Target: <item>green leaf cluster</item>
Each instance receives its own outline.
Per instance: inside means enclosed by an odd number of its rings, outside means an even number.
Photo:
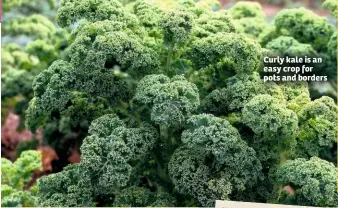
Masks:
[[[42,170],[42,166],[41,157],[42,157],[41,152],[36,151],[32,150],[23,151],[18,159],[13,163],[5,158],[1,158],[1,206],[6,207],[22,207],[20,206],[31,207],[36,206],[36,196],[37,188],[35,185],[28,187],[29,183],[32,179],[33,171],[38,170]]]
[[[267,51],[289,54],[327,54],[327,46],[333,34],[333,27],[325,20],[302,8],[282,11],[276,17],[274,23],[263,32],[253,32],[244,25],[244,30],[237,28],[238,20],[249,21],[263,20],[264,16],[258,4],[239,3],[228,11],[214,10],[189,0],[177,1],[169,8],[142,0],[126,4],[113,0],[63,0],[56,19],[61,28],[77,24],[72,30],[68,55],[55,61],[37,75],[33,82],[33,97],[26,112],[26,127],[33,131],[40,127],[62,128],[68,124],[82,126],[88,129],[81,144],[81,163],[67,166],[63,171],[42,177],[39,184],[37,206],[213,206],[216,199],[318,206],[334,206],[338,205],[337,186],[332,173],[336,170],[332,148],[335,144],[337,107],[333,99],[326,96],[311,100],[308,83],[264,83],[259,76],[263,66],[262,58]],[[295,191],[294,195],[282,190],[288,185]],[[51,120],[61,124],[49,125]]]

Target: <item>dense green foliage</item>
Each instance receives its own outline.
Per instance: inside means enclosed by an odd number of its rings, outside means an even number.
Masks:
[[[279,12],[275,17],[272,24],[271,24],[259,35],[258,40],[262,46],[276,52],[282,55],[297,56],[319,57],[323,59],[323,63],[315,66],[314,74],[319,75],[327,75],[330,83],[335,91],[336,90],[337,74],[337,56],[333,53],[338,49],[337,48],[335,27],[328,22],[327,18],[319,16],[312,11],[301,7],[302,8],[289,9],[285,9]],[[333,15],[335,15],[334,5],[329,1],[325,1],[323,6],[329,7]],[[327,94],[333,95],[330,92]]]
[[[262,47],[269,50],[264,53],[271,55],[294,56],[320,57],[323,59],[323,63],[314,67],[316,75],[328,75],[330,86],[325,93],[330,96],[336,98],[337,66],[337,58],[336,54],[337,48],[335,27],[324,17],[319,16],[314,12],[303,7],[280,10],[269,24],[261,7],[257,2],[239,2],[229,9],[230,14],[234,20],[235,25],[238,31],[248,37],[256,39]],[[327,0],[323,3],[323,7],[329,9],[336,18],[337,8],[336,1]],[[310,84],[310,91],[323,91],[323,88],[317,89],[314,84]],[[312,97],[319,98],[321,93],[312,93]]]
[[[336,182],[337,184],[336,170],[333,164],[330,163],[317,157],[313,157],[309,160],[301,158],[286,162],[280,166],[274,175],[274,179],[280,184],[286,185],[287,184],[293,184],[293,186],[297,186],[298,188],[293,196],[288,195],[290,194],[283,193],[280,199],[282,202],[290,204],[309,205],[323,207],[330,206],[337,207],[337,193]]]
[[[265,15],[260,4],[255,2],[249,2],[239,1],[239,2],[229,9],[229,12],[234,21],[236,27],[239,32],[253,38],[258,38],[258,37],[268,26]]]
[[[287,83],[264,82],[260,78],[263,65],[262,57],[267,54],[321,56],[325,61],[319,70],[334,82],[336,73],[336,35],[333,27],[326,20],[303,8],[280,11],[271,24],[267,23],[261,7],[258,3],[240,2],[228,10],[218,10],[218,4],[212,1],[171,0],[165,3],[142,0],[130,1],[107,0],[62,0],[56,16],[56,23],[63,28],[71,28],[71,35],[41,16],[15,19],[4,28],[10,35],[24,34],[36,39],[23,48],[10,44],[4,46],[3,98],[16,96],[20,94],[30,100],[28,108],[24,114],[26,127],[33,132],[42,127],[44,142],[54,147],[67,146],[59,140],[75,133],[76,142],[80,143],[81,161],[77,164],[70,164],[60,172],[43,177],[38,181],[35,206],[59,206],[64,207],[87,206],[213,206],[216,200],[234,200],[255,202],[334,207],[338,205],[336,173],[336,123],[337,105],[331,97],[325,96],[313,100],[307,82]],[[324,4],[334,13],[336,7],[330,0]],[[285,185],[291,187],[295,194],[283,190]]]
[[[12,207],[23,206],[30,207],[36,204],[37,197],[36,196],[37,188],[38,187],[34,186],[27,188],[28,183],[32,180],[33,171],[38,170],[42,170],[41,153],[33,150],[29,150],[21,153],[20,157],[13,163],[5,158],[1,158],[1,207]]]

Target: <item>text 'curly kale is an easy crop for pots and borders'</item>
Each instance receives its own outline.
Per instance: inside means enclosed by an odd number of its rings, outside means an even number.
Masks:
[[[44,207],[97,206],[154,206],[158,207],[177,206],[214,206],[215,200],[225,200],[330,207],[338,206],[336,155],[336,143],[337,133],[336,122],[337,106],[332,96],[312,96],[313,83],[301,82],[283,83],[263,82],[260,76],[263,66],[263,57],[270,54],[294,56],[299,54],[323,57],[324,61],[316,73],[328,75],[330,85],[336,87],[337,45],[335,28],[327,20],[304,8],[285,9],[278,13],[272,22],[268,23],[260,5],[252,2],[240,2],[227,10],[220,10],[218,2],[208,1],[173,0],[153,2],[142,0],[128,2],[115,0],[62,0],[56,15],[57,24],[72,34],[61,33],[70,40],[63,49],[58,48],[60,41],[53,24],[46,31],[45,43],[37,41],[29,47],[34,53],[41,47],[51,53],[47,56],[37,53],[45,68],[33,74],[29,70],[18,72],[11,68],[2,79],[8,86],[7,93],[16,93],[17,88],[11,88],[11,83],[18,73],[26,74],[27,94],[30,100],[28,108],[24,114],[26,127],[34,133],[39,128],[46,128],[51,123],[71,129],[80,129],[84,136],[80,141],[81,163],[67,165],[62,171],[41,177],[31,193],[17,184],[18,179],[11,179],[2,190],[7,197],[5,207],[12,204]],[[23,152],[18,162],[3,161],[13,172],[22,174],[23,160],[38,167],[34,152]],[[338,12],[335,2],[328,0],[324,4],[334,15]],[[7,30],[15,32],[13,23]],[[8,52],[17,48],[7,46]],[[57,142],[58,138],[53,137],[50,141]],[[30,173],[33,169],[23,169]]]

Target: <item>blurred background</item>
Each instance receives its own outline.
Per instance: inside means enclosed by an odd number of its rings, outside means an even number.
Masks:
[[[268,20],[272,20],[273,18],[278,12],[279,11],[284,8],[291,8],[304,7],[310,9],[320,16],[324,16],[328,18],[331,23],[335,25],[336,21],[334,17],[330,15],[330,13],[327,9],[323,9],[322,6],[323,0],[247,0],[250,1],[255,2],[259,2],[267,16]],[[232,7],[235,3],[239,1],[240,0],[219,0],[223,8],[226,9]]]
[[[250,0],[248,1],[258,2],[262,5],[263,9],[268,16],[272,16],[278,12],[280,10],[284,8],[293,8],[302,6],[303,7],[310,8],[315,12],[320,15],[325,16],[329,15],[329,13],[327,10],[323,10],[322,7],[323,0]],[[220,0],[221,3],[224,8],[228,8],[234,5],[239,0]]]

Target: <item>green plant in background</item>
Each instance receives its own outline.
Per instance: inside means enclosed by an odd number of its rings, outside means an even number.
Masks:
[[[59,0],[7,0],[3,0],[2,3],[3,12],[2,23],[6,23],[8,19],[9,20],[20,16],[28,16],[36,14],[40,14],[51,19],[55,16],[56,10],[57,5],[59,4]],[[2,33],[3,38],[4,37],[4,33]],[[2,41],[4,41],[5,37]]]
[[[24,35],[28,38],[34,39],[26,45],[22,46],[14,43],[5,43],[2,48],[2,73],[1,77],[2,85],[2,99],[5,103],[7,99],[11,99],[18,96],[22,98],[18,104],[17,113],[23,115],[27,102],[32,98],[32,90],[31,86],[34,78],[39,72],[50,65],[53,61],[61,56],[63,49],[67,47],[68,43],[67,42],[68,35],[66,30],[61,29],[57,29],[53,22],[41,15],[35,14],[27,17],[23,16],[7,20],[4,24],[3,30],[7,37],[8,36],[15,37],[20,35]],[[22,103],[26,101],[26,105]]]
[[[38,0],[4,0],[2,3],[3,7],[2,5],[3,12],[7,12],[16,7],[19,7],[23,5],[21,4],[30,3]]]
[[[315,70],[316,75],[327,75],[329,79],[328,84],[310,83],[311,98],[318,98],[323,94],[331,97],[336,98],[336,74],[337,62],[336,53],[337,49],[336,36],[336,32],[334,32],[334,28],[325,17],[320,17],[311,10],[303,8],[283,9],[274,17],[271,23],[268,22],[262,9],[258,3],[254,2],[239,1],[228,10],[233,19],[238,32],[257,40],[263,48],[269,49],[266,54],[272,55],[291,56],[304,56],[305,53],[308,57],[322,57],[323,63],[315,66]],[[336,14],[336,1],[327,1],[323,2],[323,7],[330,9],[334,17]]]
[[[255,2],[250,2],[240,1],[237,3],[229,9],[230,16],[234,19],[234,23],[238,31],[248,36],[249,37],[256,38],[266,29],[268,25],[265,14],[262,9],[261,5],[259,3]]]
[[[41,153],[37,151],[29,150],[21,153],[20,157],[13,163],[5,158],[1,158],[1,206],[6,207],[14,207],[23,206],[30,207],[35,206],[37,189],[37,186],[34,185],[28,188],[29,183],[32,179],[33,171],[38,170],[42,170]]]
[[[272,39],[281,35],[286,35],[290,36],[303,43],[310,44],[313,48],[319,52],[325,52],[327,44],[334,31],[334,26],[330,25],[326,19],[317,15],[313,12],[304,8],[298,8],[296,9],[285,9],[279,12],[274,19],[275,30],[270,36],[264,36],[261,38],[263,42],[264,41],[268,40],[268,37]]]
[[[325,46],[330,41],[334,28],[317,16],[310,16],[308,11],[303,9],[293,10],[289,13],[281,12],[277,17],[269,41],[261,46],[254,38],[263,35],[263,31],[253,32],[250,28],[242,30],[237,20],[248,18],[263,20],[264,16],[257,4],[239,4],[229,11],[216,10],[188,0],[180,1],[164,6],[139,0],[125,5],[116,0],[82,0],[78,2],[63,0],[56,16],[56,21],[60,26],[65,27],[78,23],[73,29],[67,57],[60,58],[36,76],[33,82],[34,95],[26,112],[26,125],[32,132],[41,127],[67,131],[69,126],[85,128],[81,149],[81,163],[67,166],[63,171],[43,177],[38,181],[37,206],[213,206],[215,199],[335,207],[338,203],[337,182],[331,178],[335,169],[335,157],[336,119],[337,107],[332,98],[325,96],[312,100],[307,83],[265,83],[258,77],[263,65],[262,57],[268,51],[292,54],[327,53]],[[304,28],[303,22],[309,21],[311,32],[302,39],[300,33]],[[290,186],[296,194],[283,191],[285,186]],[[290,22],[294,22],[295,30],[290,29]],[[299,178],[307,177],[303,184]],[[298,14],[303,18],[295,18]]]
[[[335,31],[331,37],[327,45],[327,48],[328,54],[332,61],[332,64],[336,64],[337,67],[337,31]],[[330,9],[332,15],[337,19],[337,11],[338,13],[337,6],[337,1],[327,0],[323,3],[323,7],[326,8]],[[336,83],[331,84],[334,85],[336,88]]]
[[[323,7],[329,9],[330,9],[331,12],[333,16],[337,18],[338,14],[337,16],[337,2],[333,0],[326,0],[325,2],[324,0]]]
[[[258,39],[262,46],[277,52],[282,55],[294,55],[294,53],[289,54],[283,47],[294,48],[293,51],[298,51],[301,55],[307,51],[308,55],[314,57],[321,57],[323,61],[322,65],[317,65],[314,72],[318,75],[324,74],[328,76],[329,82],[333,88],[328,90],[327,94],[333,97],[336,97],[337,58],[334,53],[337,47],[335,39],[336,35],[334,31],[334,26],[330,24],[325,17],[321,17],[309,10],[304,8],[297,8],[295,9],[285,9],[279,12],[275,17],[271,25],[265,31],[261,33]],[[322,5],[325,7],[329,7],[334,16],[334,7],[333,2],[327,1]],[[285,43],[285,38],[287,38],[289,43]],[[321,95],[314,95],[316,98]]]
[[[4,1],[3,3],[4,7],[9,9],[4,10],[2,41],[3,41],[2,52],[2,69],[1,80],[2,118],[6,119],[9,109],[13,109],[14,113],[20,116],[20,124],[24,124],[25,118],[25,112],[28,106],[28,102],[32,99],[33,95],[32,83],[35,77],[43,70],[49,66],[52,62],[61,57],[67,59],[67,54],[68,40],[70,36],[68,29],[62,29],[55,25],[52,17],[47,16],[44,12],[33,8],[43,8],[48,7],[51,14],[55,7],[56,1],[45,1],[39,2],[39,6],[35,5],[36,1],[21,1],[16,3]],[[54,121],[50,121],[43,130],[43,144],[52,146],[59,152],[65,152],[69,145],[62,146],[59,142],[53,142],[69,136],[70,126],[66,128],[57,128],[61,125],[58,120],[56,125]],[[23,147],[27,149],[36,149],[31,145],[21,145],[19,150],[15,155],[24,150]],[[66,165],[68,155],[64,155],[65,159],[61,162]],[[18,131],[23,129],[25,125],[20,125]],[[13,145],[18,145],[13,140]]]
[[[323,1],[321,0],[296,0],[298,1],[290,0],[254,0],[257,2],[266,5],[275,7],[290,8],[295,8],[299,7],[304,6],[314,9],[321,9],[322,7],[321,8]],[[231,5],[233,4],[242,0],[229,0],[225,2],[229,2]],[[334,2],[334,0],[330,1],[333,2]]]

